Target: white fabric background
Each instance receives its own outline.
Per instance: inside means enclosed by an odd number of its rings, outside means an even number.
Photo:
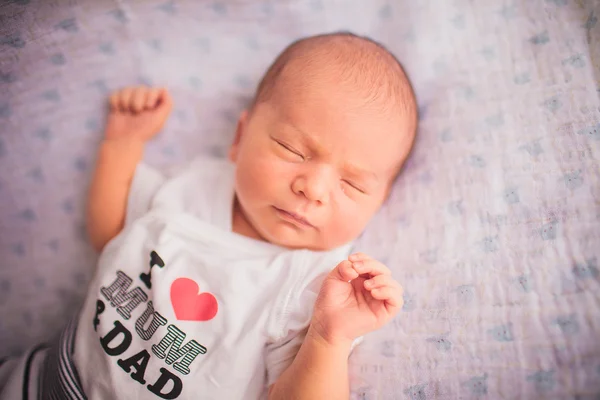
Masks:
[[[358,246],[388,264],[406,288],[405,311],[386,328],[368,336],[350,359],[354,399],[553,398],[596,398],[600,393],[600,179],[600,3],[596,0],[423,0],[418,2],[394,0],[165,1],[141,0],[17,0],[0,2],[0,316],[0,354],[13,354],[54,335],[80,304],[95,258],[84,238],[84,202],[103,125],[107,92],[122,86],[140,83],[169,86],[175,96],[175,111],[162,136],[150,145],[146,161],[154,166],[172,165],[202,153],[224,155],[237,119],[262,73],[279,51],[299,36],[341,29],[369,35],[387,45],[405,63],[417,91],[422,114],[417,147],[386,208],[376,217]]]

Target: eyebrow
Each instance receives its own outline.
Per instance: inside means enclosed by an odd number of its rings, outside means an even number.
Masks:
[[[374,182],[379,182],[379,178],[375,172],[362,168],[351,163],[346,163],[344,166],[344,170],[350,174],[356,176],[364,177],[376,181]],[[308,142],[310,147],[317,149],[322,146],[317,144],[313,137],[304,131],[299,128],[294,124],[290,121],[287,121],[287,125],[288,125],[295,131],[301,134],[302,137]]]
[[[290,127],[295,131],[298,133],[300,133],[303,138],[308,142],[310,147],[317,149],[321,146],[315,141],[313,137],[298,127],[290,121],[289,120],[284,124]]]
[[[345,170],[352,175],[358,176],[373,180],[373,181],[378,182],[379,182],[379,178],[376,173],[373,172],[369,170],[364,169],[350,163],[345,164]]]

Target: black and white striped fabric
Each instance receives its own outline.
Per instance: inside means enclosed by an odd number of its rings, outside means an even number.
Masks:
[[[37,379],[41,368],[43,368],[44,358],[47,353],[48,348],[48,344],[40,344],[29,351],[26,355],[25,362],[22,371],[22,400],[30,400],[40,396],[37,395],[41,393],[41,380]],[[19,368],[17,368],[16,374],[19,374]]]
[[[72,319],[63,332],[57,344],[50,348],[46,357],[40,381],[39,399],[46,400],[86,400],[87,398],[81,387],[80,380],[76,370],[72,359],[74,339],[76,330],[76,320]]]
[[[48,344],[40,344],[28,350],[21,357],[11,357],[3,360],[0,364],[0,400],[29,400],[42,398],[42,378],[49,349]]]

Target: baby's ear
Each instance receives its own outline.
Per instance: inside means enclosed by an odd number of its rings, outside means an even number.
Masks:
[[[244,110],[240,115],[237,125],[234,139],[230,147],[228,157],[229,155],[229,160],[235,163],[237,160],[238,151],[242,135],[243,135],[247,126],[248,115],[248,111]]]

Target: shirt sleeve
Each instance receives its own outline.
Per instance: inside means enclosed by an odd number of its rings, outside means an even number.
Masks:
[[[166,177],[154,168],[149,166],[141,161],[137,167],[129,191],[125,222],[126,226],[142,216],[150,210],[152,201],[159,188],[165,183]]]

